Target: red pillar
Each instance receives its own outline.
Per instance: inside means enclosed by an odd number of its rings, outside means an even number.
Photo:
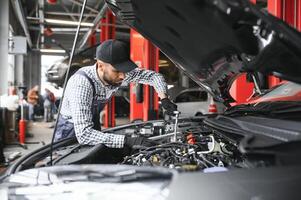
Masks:
[[[273,15],[281,19],[283,19],[283,11],[284,13],[283,6],[283,0],[268,0],[267,2],[268,12]],[[270,88],[275,86],[279,84],[280,83],[280,79],[276,77],[272,76],[269,76],[268,79],[268,83]]]
[[[297,0],[285,0],[282,5],[283,7],[283,17],[282,19],[287,23],[293,27],[296,27],[296,21],[295,19],[296,15],[295,11],[296,13],[295,7],[296,9],[295,2],[297,3]]]
[[[130,54],[132,61],[136,63],[138,67],[142,67],[143,54],[142,50],[143,48],[144,38],[138,33],[135,30],[131,29],[130,36]],[[143,102],[137,102],[136,92],[136,88],[135,84],[131,84],[130,87],[130,121],[131,121],[139,119],[143,120]]]
[[[158,96],[153,87],[146,85],[144,86],[145,96],[144,94],[143,112],[143,120],[146,121],[151,120],[158,119]],[[143,63],[145,67],[144,68],[152,70],[158,72],[159,70],[158,66],[159,62],[159,50],[152,43],[147,40],[145,40],[144,45],[145,54],[144,58]]]
[[[136,89],[135,84],[131,84],[130,89],[130,120],[132,121],[136,119],[142,119],[145,121],[153,119],[157,119],[158,115],[158,97],[156,93],[152,87],[147,86],[143,86],[143,102],[138,103],[137,100]],[[158,72],[159,52],[158,48],[157,48],[135,31],[131,30],[130,38],[131,48],[131,59],[140,67]]]
[[[95,45],[96,45],[96,35],[94,30],[93,34],[92,32],[88,39],[88,43],[89,47],[91,47]]]
[[[106,25],[101,25],[101,30],[100,41],[102,42],[108,39],[112,39],[115,38],[115,18],[111,11],[108,11],[105,16],[101,21],[101,24],[105,24]],[[110,101],[107,104],[104,109],[105,112],[104,127],[114,127],[115,125],[115,99],[113,96]]]
[[[282,19],[282,0],[268,0],[267,3],[268,12],[273,15],[277,17]]]
[[[297,10],[296,16],[297,14],[296,20],[297,18],[296,26],[297,30],[301,31],[301,2],[299,1],[297,1],[297,7],[296,12]]]

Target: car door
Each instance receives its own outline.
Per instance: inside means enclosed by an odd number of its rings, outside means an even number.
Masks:
[[[208,93],[204,91],[198,90],[188,90],[180,93],[174,100],[178,107],[178,109],[181,113],[182,116],[194,116],[197,114],[204,114],[208,112],[208,105],[209,107],[208,98]]]

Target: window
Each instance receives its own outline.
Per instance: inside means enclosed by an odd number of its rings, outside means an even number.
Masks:
[[[175,103],[189,102],[192,102],[207,101],[208,97],[208,96],[207,92],[203,91],[188,91],[183,93],[181,93],[177,98],[176,96]]]

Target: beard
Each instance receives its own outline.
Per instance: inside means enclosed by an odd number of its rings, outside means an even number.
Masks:
[[[113,79],[108,76],[106,72],[104,72],[103,75],[103,80],[110,85],[115,86],[120,86],[122,82],[117,82],[113,80]]]

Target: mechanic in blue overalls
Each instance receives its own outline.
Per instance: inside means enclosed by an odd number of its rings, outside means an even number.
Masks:
[[[167,92],[167,85],[162,75],[156,72],[139,68],[130,59],[129,48],[129,44],[123,41],[117,40],[107,40],[97,47],[96,52],[96,64],[84,67],[77,71],[69,80],[67,84],[57,127],[55,135],[55,142],[64,138],[75,136],[80,144],[95,145],[101,143],[111,148],[133,147],[134,145],[151,146],[153,142],[143,137],[132,137],[116,134],[105,133],[101,132],[101,128],[99,114],[106,104],[121,86],[127,86],[131,83],[139,83],[153,86],[161,100],[163,107],[170,116],[178,107],[168,99]]]

